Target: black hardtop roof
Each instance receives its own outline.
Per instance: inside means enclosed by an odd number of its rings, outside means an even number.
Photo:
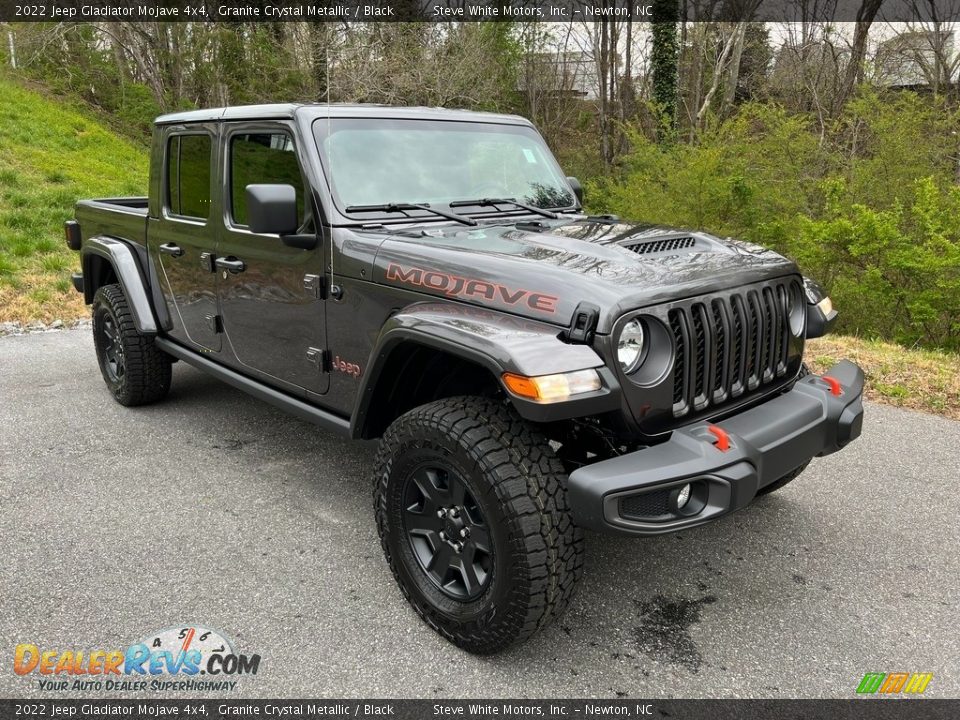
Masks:
[[[233,106],[180,112],[161,115],[155,120],[155,124],[181,124],[241,120],[289,119],[304,113],[317,118],[340,117],[412,119],[508,123],[530,125],[529,121],[519,116],[503,114],[439,108],[387,106],[370,104],[279,103],[255,105]]]

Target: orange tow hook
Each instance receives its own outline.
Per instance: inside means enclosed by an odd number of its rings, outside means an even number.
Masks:
[[[831,394],[835,396],[840,396],[842,391],[842,387],[840,383],[834,378],[827,376],[822,376],[821,379],[829,385]]]
[[[707,430],[717,438],[715,442],[713,443],[716,448],[722,452],[727,452],[730,447],[730,442],[728,434],[718,426],[714,425],[708,425]]]

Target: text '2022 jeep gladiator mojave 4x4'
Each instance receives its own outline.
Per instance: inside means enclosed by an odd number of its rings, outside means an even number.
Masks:
[[[694,527],[733,511],[794,479],[813,457],[833,453],[861,434],[863,377],[859,368],[843,360],[821,378],[808,374],[801,363],[805,339],[823,334],[836,317],[828,298],[786,258],[757,246],[700,233],[584,215],[578,181],[564,176],[536,128],[520,117],[435,109],[293,104],[222,108],[161,116],[154,127],[149,197],[80,201],[66,228],[67,244],[82,253],[82,271],[73,282],[93,307],[93,337],[102,375],[117,402],[132,406],[160,400],[170,388],[172,363],[178,359],[323,427],[360,440],[379,438],[374,494],[376,520],[386,559],[404,595],[428,625],[472,652],[493,652],[526,638],[565,610],[582,567],[583,530],[646,536]]]

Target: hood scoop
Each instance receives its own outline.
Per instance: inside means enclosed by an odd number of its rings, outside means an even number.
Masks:
[[[621,244],[621,246],[638,254],[645,255],[661,254],[681,250],[688,250],[697,247],[697,239],[691,236],[677,236],[673,237],[663,237],[651,239],[646,239],[638,241],[629,239]]]

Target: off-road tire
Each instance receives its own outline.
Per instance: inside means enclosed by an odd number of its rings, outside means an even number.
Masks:
[[[95,295],[92,308],[93,337],[100,369],[107,386],[116,401],[125,406],[137,406],[157,401],[165,397],[170,388],[172,372],[172,358],[155,346],[153,337],[143,335],[137,331],[128,303],[119,284],[111,284],[100,287]],[[115,334],[117,344],[112,347],[121,349],[121,362],[122,370],[118,372],[116,362],[110,360],[111,344],[104,331]]]
[[[383,552],[399,586],[414,609],[429,626],[461,648],[477,654],[494,653],[525,640],[563,613],[571,598],[583,564],[583,533],[572,521],[566,494],[566,473],[546,439],[500,400],[475,397],[455,397],[420,406],[400,417],[386,430],[377,453],[374,489],[374,509]],[[443,458],[460,476],[482,511],[494,550],[488,584],[474,600],[456,600],[445,595],[418,562],[406,529],[404,491],[410,477],[433,458]]]
[[[782,477],[757,491],[757,496],[767,495],[782,488],[791,482],[804,472],[810,463],[810,459],[794,470],[788,473]],[[808,366],[804,363],[801,367],[800,371],[798,375],[798,379],[802,378],[811,374]]]

